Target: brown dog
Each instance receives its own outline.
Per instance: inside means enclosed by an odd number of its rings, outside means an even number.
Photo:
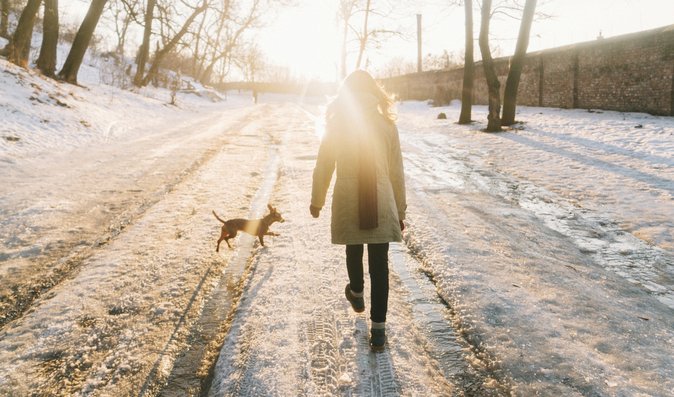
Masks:
[[[261,219],[250,220],[239,218],[232,219],[225,221],[218,217],[216,213],[213,211],[214,216],[223,224],[221,231],[221,235],[217,243],[216,252],[219,252],[220,243],[224,240],[227,244],[229,248],[232,248],[228,241],[230,238],[234,238],[237,234],[239,230],[258,237],[261,245],[264,246],[263,236],[267,235],[272,236],[278,236],[278,234],[269,231],[269,227],[275,222],[284,222],[284,220],[279,212],[269,204],[268,206],[270,213]]]

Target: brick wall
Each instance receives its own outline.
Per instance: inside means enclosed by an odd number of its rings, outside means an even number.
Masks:
[[[541,51],[527,54],[518,92],[518,104],[524,105],[567,108],[591,108],[635,112],[645,112],[658,115],[674,115],[674,25],[662,28]],[[445,71],[433,71],[411,74],[382,80],[387,90],[403,99],[432,100],[441,103],[447,103],[453,99],[460,99],[463,74],[463,68]],[[487,89],[482,66],[479,61],[476,65],[474,89],[474,103],[487,104]],[[496,71],[500,81],[502,95],[508,71],[509,57],[495,59]]]

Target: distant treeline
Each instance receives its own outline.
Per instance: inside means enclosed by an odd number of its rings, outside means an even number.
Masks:
[[[263,82],[228,82],[215,85],[216,89],[224,91],[233,90],[248,90],[257,92],[305,95],[312,96],[335,95],[337,88],[337,84],[314,81],[304,83],[285,83]]]

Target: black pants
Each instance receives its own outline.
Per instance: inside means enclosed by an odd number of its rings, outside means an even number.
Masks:
[[[388,255],[389,243],[382,243],[380,244],[368,244],[368,259],[371,288],[371,300],[370,317],[373,322],[386,322],[389,287],[388,268]],[[364,290],[363,261],[364,245],[346,245],[346,256],[347,268],[351,290],[357,293]]]

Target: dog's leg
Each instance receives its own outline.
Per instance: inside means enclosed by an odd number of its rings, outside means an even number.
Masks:
[[[268,232],[266,233],[265,234],[265,235],[272,236],[278,236],[280,235],[274,232]]]
[[[228,232],[226,238],[225,236],[225,240],[229,248],[231,249],[232,247],[229,242],[228,240],[237,236],[238,232],[235,228],[234,230],[227,229]]]
[[[219,247],[221,242],[226,239],[229,235],[229,233],[226,227],[224,225],[221,229],[221,234],[219,239],[217,243],[216,252],[219,252]]]
[[[258,236],[261,246],[265,246],[264,245],[263,235],[261,234],[262,235],[258,235]]]

